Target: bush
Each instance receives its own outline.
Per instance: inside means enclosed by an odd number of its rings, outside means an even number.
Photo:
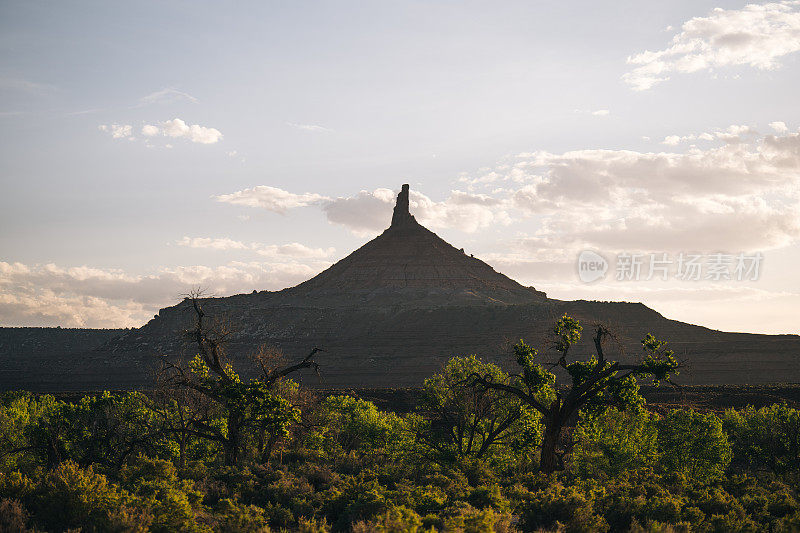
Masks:
[[[89,531],[101,531],[111,529],[112,522],[127,521],[127,517],[141,514],[126,507],[126,494],[109,482],[105,476],[95,473],[91,467],[83,469],[73,462],[65,462],[44,476],[35,493],[33,508],[37,523],[47,529],[83,528]]]
[[[28,530],[27,525],[30,515],[20,502],[12,499],[5,498],[0,501],[0,531],[7,533],[24,533]]]
[[[659,454],[657,437],[658,433],[655,417],[644,410],[632,410],[620,411],[616,409],[609,409],[601,414],[594,416],[589,415],[582,420],[575,434],[575,438],[579,443],[574,453],[573,459],[578,474],[584,477],[591,478],[603,474],[610,476],[616,476],[623,472],[651,467],[659,460]]]
[[[778,475],[800,474],[800,411],[783,404],[776,404],[771,406],[756,409],[751,406],[741,410],[728,409],[722,417],[723,428],[728,435],[733,446],[734,464],[741,470],[769,470]]]
[[[560,482],[555,482],[537,492],[531,493],[527,501],[522,502],[521,509],[521,521],[527,530],[534,530],[542,528],[552,529],[562,525],[566,527],[568,531],[583,532],[590,532],[607,531],[609,527],[605,519],[595,513],[591,497],[583,493],[575,487],[566,487]]]
[[[684,474],[693,480],[703,483],[713,482],[722,478],[733,454],[727,436],[723,430],[721,420],[713,414],[703,414],[693,411],[675,409],[658,421],[658,443],[661,467],[664,472]]]

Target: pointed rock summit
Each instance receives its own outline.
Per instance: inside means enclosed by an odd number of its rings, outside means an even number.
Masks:
[[[439,305],[493,303],[526,303],[545,299],[544,293],[522,285],[498,272],[482,261],[457,249],[417,222],[409,210],[409,185],[404,183],[397,198],[390,227],[377,237],[315,277],[287,291],[291,295],[319,304],[319,299],[332,306],[357,304],[434,306]]]
[[[390,227],[400,227],[412,223],[416,223],[416,221],[410,213],[409,206],[409,184],[403,184],[400,192],[397,197],[396,205],[395,205],[392,219]]]

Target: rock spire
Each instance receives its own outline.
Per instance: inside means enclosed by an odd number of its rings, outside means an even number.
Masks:
[[[409,184],[403,184],[400,192],[397,197],[396,205],[394,209],[391,225],[390,227],[400,227],[406,225],[411,222],[415,222],[414,217],[410,214],[409,207]]]

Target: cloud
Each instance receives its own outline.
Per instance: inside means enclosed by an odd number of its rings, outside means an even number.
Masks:
[[[690,134],[682,136],[678,135],[670,135],[664,138],[662,144],[674,146],[684,142],[699,140],[708,141],[712,141],[718,138],[726,138],[730,140],[734,139],[738,140],[741,138],[738,136],[746,133],[751,133],[749,129],[741,129],[748,127],[738,126],[731,126],[725,131],[718,131],[713,134],[708,132],[704,132],[699,134]]]
[[[396,195],[392,189],[380,188],[373,191],[361,191],[354,196],[333,198],[325,202],[322,206],[328,220],[333,223],[343,225],[359,236],[366,236],[373,235],[387,228],[391,221],[393,207]]]
[[[769,123],[770,128],[771,128],[778,133],[781,134],[788,132],[788,128],[785,122],[780,121],[777,121]]]
[[[101,131],[110,133],[113,139],[131,138],[132,132],[132,126],[130,125],[110,124],[112,125],[101,125],[97,127]]]
[[[158,136],[163,136],[173,138],[185,138],[195,143],[206,144],[214,144],[220,141],[223,136],[219,130],[198,125],[189,125],[180,118],[176,118],[155,124],[144,124],[141,129],[141,134],[147,138],[152,138]],[[111,133],[113,138],[126,138],[134,139],[132,136],[133,126],[127,125],[111,124],[113,125],[100,125],[98,128],[102,131]],[[173,146],[167,143],[166,148],[170,148]],[[149,139],[145,139],[146,144]]]
[[[175,242],[180,246],[224,251],[233,250],[241,250],[252,251],[262,256],[271,257],[287,257],[305,259],[326,259],[335,253],[335,248],[312,248],[296,242],[279,245],[269,245],[261,243],[246,243],[228,238],[214,238],[198,237],[192,238],[185,236],[180,240]]]
[[[282,260],[242,262],[233,261],[218,267],[198,266],[182,266],[162,268],[150,274],[134,275],[120,270],[98,269],[85,266],[65,267],[53,264],[31,264],[0,262],[0,323],[11,325],[83,327],[138,327],[148,321],[160,308],[177,303],[182,296],[200,285],[212,295],[226,295],[251,292],[255,290],[277,290],[294,285],[311,277],[330,265],[328,261],[313,258],[300,260],[289,257]],[[284,251],[287,257],[295,243],[291,243]],[[299,257],[303,254],[295,250],[294,255]]]
[[[437,202],[415,190],[410,191],[410,209],[419,222],[433,229],[455,229],[470,233],[494,224],[506,224],[511,220],[503,208],[502,202],[489,196],[458,191],[453,191],[447,200]],[[356,196],[335,198],[323,204],[322,208],[330,222],[343,225],[358,235],[363,236],[371,235],[386,229],[390,223],[397,193],[389,189],[380,188],[373,191],[360,191]]]
[[[193,96],[185,92],[180,91],[174,88],[164,88],[164,89],[148,94],[140,99],[140,105],[165,104],[183,101],[193,103],[197,103],[200,101]]]
[[[4,77],[0,77],[0,89],[11,90],[37,94],[43,94],[53,91],[57,88],[52,85],[33,81],[21,78]]]
[[[610,115],[610,110],[606,109],[590,110],[574,109],[573,112],[577,114],[588,114],[594,116],[606,116]]]
[[[490,196],[500,202],[497,208],[517,219],[520,212],[536,218],[536,229],[527,244],[534,260],[552,260],[554,254],[589,248],[605,250],[765,250],[787,246],[800,240],[800,134],[755,136],[755,128],[735,125],[714,134],[724,144],[706,149],[691,147],[682,152],[641,152],[629,150],[577,150],[563,153],[535,152],[520,154],[514,162],[504,163],[466,182],[471,189],[491,187]]]
[[[623,80],[634,90],[643,91],[669,79],[672,73],[688,73],[744,65],[763,70],[773,70],[780,66],[779,59],[800,49],[800,4],[795,0],[760,4],[750,4],[739,10],[727,10],[716,7],[707,17],[695,17],[685,22],[668,47],[657,51],[647,51],[628,57],[628,63],[637,66],[623,76]]]
[[[352,196],[332,198],[312,193],[296,194],[271,186],[258,186],[254,188],[216,196],[217,201],[252,207],[260,207],[284,215],[288,210],[300,207],[319,206],[330,222],[345,226],[358,236],[371,236],[387,228],[390,223],[397,192],[386,188],[379,188],[372,191],[363,190]],[[510,220],[502,202],[490,196],[459,191],[452,191],[450,197],[443,201],[438,202],[413,189],[410,194],[410,208],[419,222],[435,229],[456,229],[471,233],[496,223],[507,224]]]
[[[283,215],[290,209],[317,204],[328,199],[324,196],[312,193],[296,194],[277,188],[269,186],[257,186],[250,189],[246,189],[228,194],[219,195],[215,197],[218,201],[238,205],[263,208]]]
[[[483,171],[478,177],[463,177],[458,181],[467,186],[467,191],[455,190],[438,202],[412,188],[410,199],[410,209],[419,222],[433,229],[454,229],[470,233],[533,219],[536,229],[528,242],[537,260],[590,247],[608,250],[766,250],[788,246],[800,239],[800,133],[761,136],[752,125],[733,125],[725,128],[683,136],[668,136],[664,142],[672,147],[688,140],[718,141],[704,150],[693,145],[683,151],[643,152],[631,150],[590,149],[556,153],[542,151],[525,153]],[[273,187],[262,186],[216,197],[220,201],[269,209],[282,214],[296,207],[318,206],[332,223],[343,225],[359,236],[371,236],[385,229],[390,223],[396,192],[389,189],[362,190],[355,195],[331,198],[312,193],[296,194]]]
[[[161,131],[159,127],[154,125],[147,124],[142,127],[141,133],[144,135],[149,137],[158,135]]]
[[[289,122],[287,122],[287,125],[299,130],[306,131],[326,133],[330,133],[334,131],[332,129],[324,127],[320,125],[308,124],[300,124]]]
[[[213,144],[221,140],[222,134],[219,130],[198,125],[188,125],[178,117],[161,123],[161,128],[164,135],[175,138],[186,138],[196,143],[205,144]]]
[[[208,238],[198,237],[192,238],[185,235],[182,239],[176,242],[179,246],[183,246],[193,248],[198,248],[220,250],[247,250],[251,248],[244,243],[227,238]]]
[[[607,283],[587,284],[572,282],[538,282],[536,287],[545,290],[550,297],[568,299],[578,297],[589,300],[642,302],[667,317],[726,331],[733,331],[774,334],[797,333],[795,314],[799,293],[790,291],[771,291],[752,286],[733,284],[710,283],[705,285],[657,286],[649,282],[635,283]],[[741,312],[743,308],[747,309],[746,313]]]

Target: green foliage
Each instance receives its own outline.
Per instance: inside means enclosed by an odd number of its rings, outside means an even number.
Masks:
[[[574,454],[575,469],[580,475],[589,478],[596,477],[602,474],[613,477],[625,472],[653,467],[659,459],[658,434],[655,417],[645,410],[625,410],[610,409],[601,414],[584,418],[576,430],[576,438],[579,442]]]
[[[39,524],[49,530],[59,530],[74,527],[83,527],[89,530],[103,531],[111,529],[113,524],[123,517],[138,515],[140,519],[146,519],[143,513],[131,513],[126,509],[127,495],[116,486],[108,482],[106,477],[93,471],[91,467],[83,469],[73,462],[67,461],[45,474],[32,497],[31,509],[34,513]]]
[[[480,361],[476,356],[452,358],[440,373],[436,374],[425,381],[420,399],[419,412],[425,415],[414,429],[429,459],[445,464],[468,464],[478,460],[504,460],[506,464],[534,449],[539,440],[541,433],[538,414],[526,406],[518,399],[495,391],[476,388],[471,385],[470,378],[475,375],[503,382],[509,377],[496,365]],[[508,451],[513,452],[514,457],[508,456]]]
[[[798,490],[798,411],[785,405],[725,411],[722,416],[686,410],[666,412],[662,417],[645,409],[634,386],[606,387],[601,409],[583,408],[567,435],[578,444],[565,459],[566,472],[536,473],[538,445],[542,438],[541,414],[515,397],[470,387],[467,379],[475,374],[513,382],[501,369],[472,357],[457,358],[428,380],[417,411],[400,417],[356,396],[333,395],[314,403],[300,403],[296,384],[264,388],[256,381],[232,379],[223,389],[230,404],[192,403],[184,396],[157,398],[138,393],[88,396],[72,402],[24,393],[5,394],[0,404],[0,531],[199,531],[207,532],[544,531],[800,531],[800,494]],[[226,466],[220,440],[192,433],[182,459],[176,451],[180,437],[180,416],[193,410],[208,426],[227,432],[226,418],[232,413],[244,413],[247,422],[241,426],[240,463]],[[267,456],[257,451],[264,427],[282,439],[282,454]],[[597,362],[596,358],[573,368],[576,382],[581,382]],[[523,363],[539,356],[522,342],[518,351]],[[539,399],[549,390],[556,399],[551,379],[543,379]],[[490,433],[508,419],[507,428],[489,440]],[[656,341],[648,341],[657,352],[665,348]],[[474,428],[472,445],[467,437]]]
[[[415,533],[421,531],[422,523],[422,519],[417,513],[412,510],[402,506],[396,506],[388,510],[378,518],[369,522],[361,521],[354,524],[352,528],[353,533],[369,532],[382,533],[405,533],[403,532]]]
[[[553,328],[553,332],[556,338],[555,343],[555,349],[565,354],[572,344],[576,343],[580,340],[583,327],[580,325],[578,320],[564,314],[556,323]]]
[[[540,528],[555,529],[562,525],[569,531],[586,532],[608,531],[608,525],[605,519],[596,513],[591,496],[584,493],[577,487],[565,486],[559,482],[555,482],[542,489],[528,494],[521,503],[521,518],[526,530],[535,530]]]
[[[723,430],[721,420],[713,414],[706,414],[685,410],[674,410],[658,421],[658,443],[661,467],[666,472],[680,473],[700,482],[706,483],[722,478],[732,458],[732,450],[727,436]]]
[[[641,342],[645,353],[644,359],[641,364],[646,373],[652,376],[653,382],[656,384],[663,380],[669,379],[670,375],[679,365],[673,351],[666,348],[667,342],[656,339],[652,334],[648,334]]]
[[[732,438],[735,463],[737,467],[754,471],[767,470],[780,475],[800,476],[800,411],[790,408],[784,404],[776,404],[771,406],[756,409],[751,406],[739,411],[729,409],[722,417],[724,431]]]
[[[325,418],[325,437],[329,440],[328,447],[338,446],[347,454],[357,450],[365,454],[376,454],[390,446],[391,440],[397,436],[400,422],[397,416],[392,413],[383,413],[371,402],[349,396],[331,396],[322,401],[322,408]]]

